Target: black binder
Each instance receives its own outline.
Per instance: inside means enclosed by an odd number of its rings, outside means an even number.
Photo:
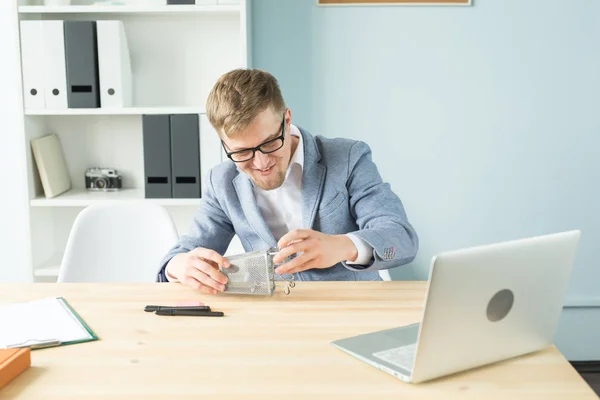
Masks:
[[[97,43],[97,30],[95,21],[65,21],[64,25],[66,68],[67,92],[68,108],[100,108],[99,77]]]
[[[187,115],[171,115],[170,119],[171,125],[171,162],[172,184],[172,198],[200,198],[201,193],[200,188],[200,161],[199,138],[199,119],[197,114],[189,114]]]
[[[171,170],[171,150],[170,127],[170,119],[168,115],[143,115],[142,119],[143,131],[143,142],[145,189],[145,198],[172,198]]]

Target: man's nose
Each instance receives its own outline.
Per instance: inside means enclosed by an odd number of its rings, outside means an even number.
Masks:
[[[266,169],[269,165],[269,156],[259,151],[255,152],[254,160],[254,164],[255,168],[260,169]]]

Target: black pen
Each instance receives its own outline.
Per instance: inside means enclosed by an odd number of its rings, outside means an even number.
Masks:
[[[149,305],[145,306],[144,311],[149,312],[154,312],[160,310],[169,310],[173,309],[186,310],[207,311],[211,311],[210,307],[208,306],[164,306]]]
[[[220,317],[224,316],[224,313],[219,311],[199,311],[195,310],[175,309],[161,310],[156,310],[156,315],[171,316],[199,316],[216,317]]]

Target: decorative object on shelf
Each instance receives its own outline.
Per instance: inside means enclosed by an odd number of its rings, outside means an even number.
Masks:
[[[89,191],[102,191],[106,192],[119,191],[122,187],[122,177],[118,174],[117,170],[109,168],[94,167],[86,169],[85,178],[86,189]]]
[[[45,196],[49,198],[55,197],[67,191],[71,188],[71,184],[63,152],[57,135],[51,134],[32,140],[31,143],[32,150],[43,188]]]

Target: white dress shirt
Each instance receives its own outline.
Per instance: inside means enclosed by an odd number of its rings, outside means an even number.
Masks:
[[[298,145],[293,155],[287,171],[285,179],[282,185],[275,189],[266,191],[253,184],[254,195],[261,214],[276,240],[278,240],[291,230],[307,228],[302,225],[302,213],[301,196],[304,154],[302,135],[296,126],[291,125],[291,135],[299,138]],[[348,264],[361,265],[369,265],[373,255],[373,248],[362,239],[350,233],[346,235],[354,242],[358,252],[358,258],[353,262],[347,261]]]

